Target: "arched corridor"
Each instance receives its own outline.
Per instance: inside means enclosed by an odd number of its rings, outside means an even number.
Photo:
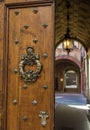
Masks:
[[[89,84],[90,79],[89,68],[90,70],[89,54],[89,50],[90,46],[89,42],[90,37],[88,36],[89,34],[89,21],[90,23],[89,16],[84,12],[87,11],[89,15],[89,9],[88,5],[90,5],[90,3],[88,0],[87,2],[82,0],[80,1],[60,0],[56,0],[56,14],[55,12],[56,23],[55,28],[56,26],[56,38],[55,42],[56,46],[55,51],[55,90],[56,88],[55,95],[55,130],[89,130],[90,128],[90,101],[89,103],[90,97],[90,82]],[[70,39],[70,45],[72,39],[73,46],[71,46],[70,51],[68,48],[69,44],[69,40],[67,39]],[[64,46],[65,38],[68,41]],[[88,18],[88,22],[84,21]]]
[[[73,48],[71,52],[70,51],[68,55],[67,52],[63,47],[63,43],[61,43],[56,47],[55,54],[55,79],[58,79],[58,84],[59,90],[62,92],[66,92],[64,91],[70,92],[70,85],[74,86],[72,87],[71,88],[71,92],[81,93],[85,95],[86,95],[86,83],[87,71],[87,67],[86,63],[87,61],[86,57],[86,53],[85,49],[79,42],[73,41],[73,43],[75,47],[76,48]],[[76,84],[76,88],[77,89],[73,88]],[[67,87],[66,82],[68,82],[68,86]],[[76,79],[75,76],[75,72],[76,74]],[[55,87],[57,88],[56,85]],[[67,73],[68,71],[68,75]],[[61,80],[62,78],[62,82]]]
[[[78,48],[74,50],[74,48],[72,51],[68,56],[67,53],[61,46],[60,48],[58,47],[62,45],[60,43],[59,46],[57,46],[55,53],[55,130],[89,130],[90,128],[90,114],[89,109],[90,111],[90,106],[87,101],[88,99],[88,98],[86,94],[86,77],[87,73],[86,72],[87,68],[85,58],[86,60],[86,53],[82,46],[78,42],[78,46],[81,46],[80,49]],[[83,52],[82,50],[83,48]],[[76,55],[77,53],[77,57]]]

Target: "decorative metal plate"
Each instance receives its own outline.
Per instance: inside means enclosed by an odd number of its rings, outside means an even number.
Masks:
[[[34,51],[35,51],[33,47],[31,47],[31,46],[27,48],[26,51],[27,54],[22,55],[21,60],[19,64],[19,73],[20,77],[24,79],[25,82],[35,82],[40,75],[42,67],[42,66],[39,59],[40,59],[39,55],[34,53]],[[35,71],[31,70],[25,70],[25,67],[26,65],[31,66],[36,65],[36,70]]]
[[[42,126],[46,126],[47,125],[47,121],[46,120],[49,116],[47,112],[45,111],[40,111],[39,116],[41,119],[41,124]]]

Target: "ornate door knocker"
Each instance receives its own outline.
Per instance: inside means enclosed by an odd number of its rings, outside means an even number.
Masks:
[[[34,51],[35,51],[33,47],[31,47],[31,46],[26,49],[26,54],[22,55],[21,60],[19,64],[19,73],[20,77],[24,79],[25,82],[35,82],[40,75],[42,67],[41,62],[40,64],[40,59],[39,55],[34,53]],[[25,70],[25,67],[26,65],[31,66],[36,65],[36,70],[35,71],[31,70]]]

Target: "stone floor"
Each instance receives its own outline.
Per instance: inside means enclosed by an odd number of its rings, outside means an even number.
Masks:
[[[73,97],[77,96],[76,98],[76,101],[74,102],[73,102],[75,99],[74,97],[72,100],[72,98],[71,99],[69,94],[68,97],[66,93],[66,99],[64,96],[62,99],[63,94],[58,95],[60,94],[56,95],[56,97],[58,97],[57,99],[59,99],[59,97],[60,95],[60,100],[57,100],[56,99],[55,113],[55,130],[90,130],[90,123],[88,119],[89,119],[88,116],[90,116],[89,109],[88,105],[87,107],[86,99],[83,99],[85,98],[81,95],[72,95],[70,96]],[[77,101],[77,103],[75,102]],[[81,104],[80,102],[81,100]],[[68,98],[69,97],[69,100]],[[65,101],[62,101],[63,100]]]

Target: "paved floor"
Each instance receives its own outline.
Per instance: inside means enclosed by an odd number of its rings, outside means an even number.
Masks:
[[[62,104],[66,104],[69,105],[67,104],[71,105],[69,104],[74,105],[86,105],[87,103],[87,99],[84,95],[80,94],[76,94],[66,93],[56,93],[55,96],[55,102],[58,103]]]
[[[66,94],[66,95],[61,94],[59,95],[60,94],[56,95],[56,99],[55,114],[55,130],[90,130],[90,123],[87,117],[88,113],[88,109],[89,109],[86,103],[86,98],[82,95],[71,95],[71,96]],[[70,97],[75,97],[73,98]],[[76,101],[75,99],[76,96]]]

